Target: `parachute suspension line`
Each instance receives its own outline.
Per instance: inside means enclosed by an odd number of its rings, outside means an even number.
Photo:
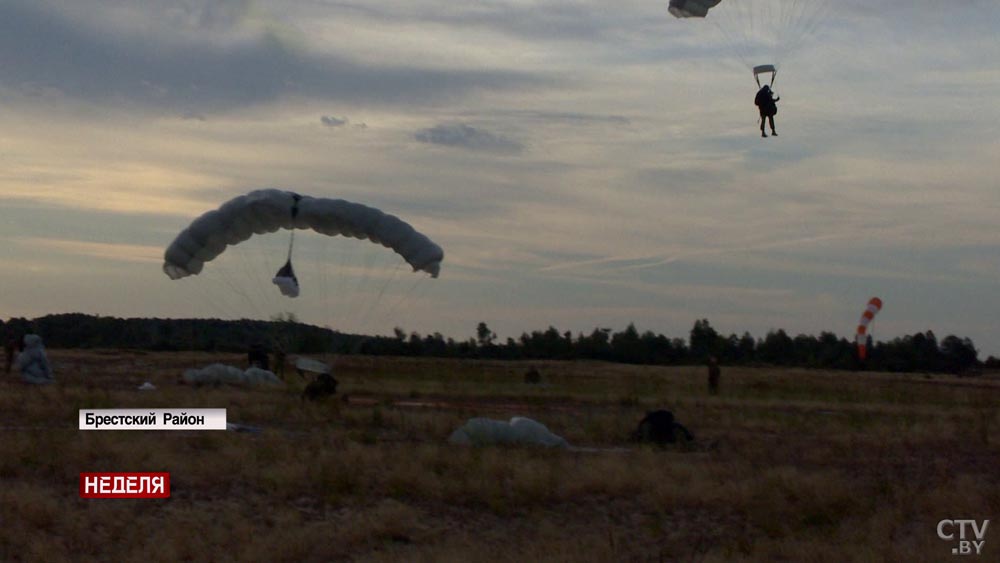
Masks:
[[[216,296],[211,294],[208,289],[203,284],[195,283],[191,285],[204,297],[200,300],[208,305],[221,318],[225,318],[234,319],[239,318],[240,307],[236,306],[224,299],[220,299]]]
[[[254,313],[259,319],[263,312],[256,300],[251,297],[247,292],[240,287],[240,284],[234,282],[226,273],[221,273],[220,279],[232,293],[241,297],[247,304],[254,309]],[[247,269],[245,262],[240,262],[245,273]],[[252,274],[248,274],[244,273],[245,277],[256,277]]]
[[[292,255],[295,237],[295,226],[293,224],[290,230],[290,237],[287,257],[287,261],[290,265]],[[301,196],[297,194],[293,194],[293,204],[290,213],[293,220],[296,218],[299,210],[298,206]]]
[[[783,61],[792,47],[792,39],[790,36],[798,20],[801,15],[800,11],[801,5],[799,0],[790,0],[787,4],[783,6],[783,11],[781,21],[777,31],[777,45],[775,46],[776,56]]]
[[[427,276],[423,275],[419,275],[407,286],[405,290],[401,291],[398,296],[377,319],[379,324],[385,323],[399,311],[402,304],[412,305],[415,302],[421,299],[426,292],[428,287]],[[420,291],[416,291],[419,285]]]
[[[272,302],[272,289],[261,280],[269,280],[273,274],[272,269],[274,264],[268,264],[267,259],[268,257],[261,247],[259,240],[252,242],[249,246],[243,245],[236,254],[235,258],[242,270],[243,279],[252,280],[246,283],[248,291],[252,288],[255,295],[249,295],[245,292],[239,292],[254,310],[257,318],[261,320],[266,320],[267,312],[263,304]],[[222,268],[223,276],[231,287],[238,287],[243,284],[231,278],[228,270]],[[247,254],[254,254],[253,258]],[[269,258],[273,260],[273,254]]]
[[[369,326],[366,327],[368,331],[377,330],[377,327],[371,326],[370,319],[371,321],[372,314],[381,301],[384,294],[387,288],[397,277],[401,267],[401,264],[397,262],[396,266],[393,270],[391,276],[388,276],[382,284],[375,298],[371,300],[366,312],[365,311],[363,322]]]
[[[290,238],[288,247],[287,258],[287,262],[291,263],[291,258],[292,256],[295,237],[295,231],[296,230],[292,229],[290,234]]]
[[[375,268],[375,264],[377,257],[371,252],[362,252],[362,262],[363,264],[362,271],[354,288],[349,295],[348,311],[348,319],[360,325],[360,320],[359,316],[361,311],[363,301],[360,297],[362,290],[368,286],[372,272]]]
[[[205,300],[212,308],[217,309],[224,308],[224,315],[236,319],[247,317],[247,308],[253,309],[249,313],[259,319],[263,312],[257,300],[250,294],[251,290],[258,295],[262,294],[258,281],[256,272],[251,271],[249,262],[244,254],[246,247],[235,246],[230,249],[226,262],[208,267],[203,275],[210,284],[218,286],[223,286],[229,290],[220,292],[221,296],[214,296],[208,295]],[[237,303],[230,303],[227,299],[229,295],[238,297]],[[199,284],[194,284],[202,292],[207,294],[208,289]],[[253,278],[253,282],[239,281]],[[238,305],[238,300],[242,300],[242,306]]]
[[[751,0],[742,1],[738,0],[732,4],[738,12],[732,14],[730,23],[736,30],[742,30],[742,38],[738,38],[737,42],[735,46],[741,57],[746,65],[751,67],[755,64],[752,59],[752,53],[751,46],[755,37],[754,29],[755,27],[754,7]],[[743,21],[743,25],[739,24]]]
[[[738,47],[739,43],[738,39],[723,25],[716,19],[713,19],[709,21],[719,31],[727,45],[728,48],[733,49],[736,55],[745,66],[752,67],[752,65],[744,55],[744,53],[742,49]]]
[[[804,43],[806,38],[815,34],[823,21],[831,15],[832,5],[831,0],[794,0],[788,15],[788,23],[782,27],[781,54],[783,59],[798,51],[800,46]]]

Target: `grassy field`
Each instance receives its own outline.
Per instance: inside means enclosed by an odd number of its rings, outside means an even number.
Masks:
[[[0,379],[0,557],[5,561],[444,561],[947,561],[954,545],[937,537],[936,526],[941,519],[993,519],[1000,515],[1000,377],[973,378],[723,367],[721,395],[708,396],[704,367],[643,367],[587,362],[515,362],[347,357],[335,361],[341,395],[320,403],[304,403],[299,396],[303,384],[293,374],[286,389],[193,388],[176,384],[183,369],[219,361],[243,366],[243,356],[220,354],[49,350],[59,384],[41,389],[20,384],[13,375]],[[263,433],[78,431],[79,408],[190,408],[226,407],[229,421],[263,427]],[[449,446],[447,435],[471,416],[507,418],[516,415],[532,417],[586,451]],[[160,500],[87,500],[77,497],[80,471],[170,471],[173,496]],[[646,410],[669,408],[698,438],[692,447],[663,449],[631,445],[626,439]],[[989,530],[981,560],[1000,560],[1000,532]],[[522,374],[532,365],[542,373],[543,385],[525,385]],[[159,387],[151,393],[134,390],[146,380]]]

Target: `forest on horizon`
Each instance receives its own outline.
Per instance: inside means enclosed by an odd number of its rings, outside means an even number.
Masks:
[[[12,318],[0,324],[6,338],[36,332],[50,348],[112,348],[157,351],[244,351],[254,341],[290,353],[326,353],[518,360],[595,360],[644,365],[688,365],[704,363],[710,356],[727,365],[766,365],[825,369],[945,373],[973,376],[983,368],[1000,368],[1000,360],[991,356],[981,362],[972,339],[949,335],[939,340],[932,331],[869,343],[867,360],[860,361],[855,342],[825,331],[818,336],[801,334],[793,337],[781,329],[769,331],[763,338],[754,338],[750,333],[723,335],[717,332],[707,319],[696,320],[686,339],[636,329],[633,323],[617,333],[609,328],[595,328],[588,334],[557,330],[554,326],[500,341],[484,321],[477,325],[474,335],[461,341],[436,333],[425,335],[396,328],[392,336],[371,336],[345,333],[301,323],[291,316],[268,321],[253,320],[122,318],[73,313],[48,315],[32,319]]]

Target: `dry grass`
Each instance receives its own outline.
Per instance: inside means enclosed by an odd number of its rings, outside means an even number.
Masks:
[[[51,351],[59,385],[35,389],[4,378],[0,391],[0,560],[29,561],[318,561],[341,560],[402,561],[755,561],[944,560],[953,546],[936,538],[935,527],[940,518],[991,518],[1000,508],[999,380],[736,368],[723,369],[722,396],[708,396],[703,368],[653,368],[582,362],[537,362],[544,385],[523,384],[527,363],[352,357],[335,359],[342,396],[320,403],[303,403],[298,396],[303,384],[291,375],[288,390],[194,389],[175,384],[181,370],[220,361],[239,365],[243,357],[210,354]],[[168,408],[226,407],[229,420],[264,427],[264,433],[78,431],[78,408]],[[576,445],[604,449],[596,452],[551,451],[528,448],[459,449],[445,443],[449,433],[471,415],[504,418],[515,415],[534,417]],[[170,471],[173,497],[166,500],[82,500],[76,493],[81,471]],[[699,437],[694,449],[631,448],[624,440],[647,409],[668,408]],[[996,560],[1000,549],[988,534],[984,558]],[[134,389],[148,379],[160,389],[144,394]]]

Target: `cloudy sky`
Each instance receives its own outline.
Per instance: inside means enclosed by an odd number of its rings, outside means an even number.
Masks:
[[[485,0],[468,3],[438,0],[4,0],[0,10],[0,318],[75,311],[116,316],[266,316],[273,307],[337,329],[387,331],[395,326],[465,338],[484,320],[504,338],[551,325],[576,332],[628,324],[684,338],[697,318],[708,318],[720,332],[852,333],[868,298],[879,295],[886,305],[872,326],[879,340],[923,330],[972,337],[983,355],[1000,355],[1000,127],[1000,7],[993,1],[867,0],[797,2],[815,9],[768,27],[770,15],[742,25],[735,7],[715,23],[670,17],[664,0]],[[161,271],[163,249],[194,217],[240,194],[266,186],[361,202],[398,215],[439,243],[447,252],[439,280],[418,279],[383,256],[350,258],[365,243],[339,240],[331,255],[295,254],[297,269],[319,260],[335,285],[313,277],[303,288],[323,301],[260,306],[237,287],[258,274],[220,263],[231,275],[216,286],[208,275],[172,283]],[[779,76],[778,138],[760,139],[752,100],[756,87],[740,55],[774,37]],[[279,238],[264,262],[263,285],[284,260],[287,239]]]

